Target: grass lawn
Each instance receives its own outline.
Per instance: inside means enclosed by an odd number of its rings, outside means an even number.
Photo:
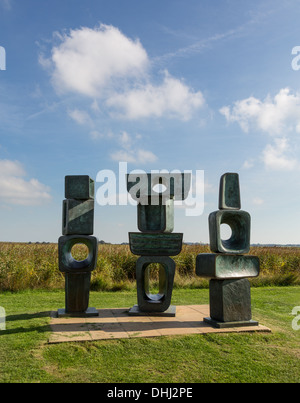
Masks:
[[[300,332],[292,329],[292,308],[300,305],[300,286],[289,287],[268,287],[252,288],[252,304],[253,318],[272,329],[272,333],[216,334],[164,337],[159,338],[112,340],[93,342],[74,342],[55,345],[46,344],[49,334],[49,311],[64,307],[64,291],[26,291],[15,293],[4,292],[0,294],[0,305],[6,309],[6,330],[0,331],[0,383],[19,382],[60,382],[143,383],[190,382],[194,383],[211,382],[273,382],[296,383],[300,382]],[[91,292],[90,305],[100,308],[129,307],[136,303],[136,291],[123,292]],[[176,305],[193,304],[208,304],[208,289],[174,289],[172,303]]]

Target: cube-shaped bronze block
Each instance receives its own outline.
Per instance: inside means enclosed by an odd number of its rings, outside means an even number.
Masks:
[[[249,280],[245,279],[234,279],[229,280],[210,280],[209,291],[210,289],[210,316],[214,321],[221,322],[245,322],[250,321],[252,316],[251,311],[251,297]]]
[[[67,236],[61,236],[58,241],[59,261],[59,271],[67,273],[84,273],[92,271],[95,269],[97,263],[98,247],[98,240],[95,236],[75,235],[71,235]],[[87,258],[81,261],[75,260],[71,253],[72,249],[75,244],[83,244],[87,246],[89,251]]]
[[[94,180],[87,175],[70,175],[65,177],[65,199],[74,199],[85,200],[94,198]]]
[[[62,235],[93,235],[94,219],[94,199],[83,200],[67,199],[63,201],[63,208],[62,231]]]
[[[250,248],[250,227],[251,219],[249,213],[241,210],[220,210],[214,212],[209,215],[209,224],[210,246],[212,252],[219,253],[245,254],[249,252]],[[227,240],[221,240],[221,224],[226,224],[230,227],[232,232],[231,237]]]
[[[152,198],[154,197],[147,197],[147,204],[138,204],[137,209],[138,224],[138,228],[141,232],[148,233],[172,233],[174,226],[174,199],[168,199],[163,204],[162,198],[158,197]]]

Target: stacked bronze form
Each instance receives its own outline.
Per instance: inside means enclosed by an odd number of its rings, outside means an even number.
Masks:
[[[81,175],[77,176],[65,176],[65,198],[63,205],[62,231],[63,235],[59,239],[59,268],[61,272],[65,273],[65,309],[58,309],[58,316],[98,316],[98,311],[94,308],[89,308],[89,299],[91,272],[95,269],[97,261],[98,245],[98,241],[96,237],[92,236],[94,227],[94,182],[88,175]],[[71,252],[74,245],[81,244],[86,245],[89,251],[87,258],[81,261],[74,260]]]
[[[169,257],[177,255],[181,252],[183,233],[173,233],[174,221],[174,199],[179,200],[184,200],[187,196],[190,186],[190,174],[179,174],[133,174],[127,175],[127,190],[138,203],[137,208],[137,219],[139,232],[129,232],[129,239],[130,248],[132,253],[140,256],[136,264],[137,294],[138,304],[133,307],[129,312],[130,315],[141,315],[145,313],[167,316],[176,316],[176,307],[171,305],[172,292],[175,273],[175,261]],[[150,277],[149,264],[156,263],[160,264],[159,277],[159,292],[152,295],[149,289]],[[162,185],[166,189],[162,192],[155,192],[153,188],[158,185]]]
[[[250,284],[247,277],[255,277],[259,275],[259,260],[257,256],[246,255],[250,249],[250,223],[251,219],[249,213],[241,210],[239,179],[238,173],[227,173],[221,176],[219,194],[219,210],[214,212],[209,215],[209,229],[211,254],[198,254],[196,261],[196,274],[201,277],[205,277],[210,278],[209,293],[210,291],[210,318],[203,319],[215,327],[221,328],[226,327],[249,326],[258,325],[258,322],[252,320],[251,305]],[[231,237],[227,240],[222,240],[221,235],[221,224],[226,224],[230,227],[232,232]]]

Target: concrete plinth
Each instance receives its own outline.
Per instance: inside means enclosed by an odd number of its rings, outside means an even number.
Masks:
[[[234,328],[252,326],[257,326],[260,324],[256,321],[252,320],[247,321],[243,321],[225,322],[217,321],[209,317],[205,318],[204,317],[203,321],[208,324],[215,328],[223,329],[228,328]]]
[[[58,309],[57,313],[57,317],[61,318],[64,317],[97,317],[98,315],[99,314],[97,309],[92,307],[90,308],[83,312],[67,312],[66,309]]]
[[[153,311],[149,312],[141,311],[138,305],[134,305],[129,311],[128,314],[131,316],[145,316],[145,315],[149,316],[149,313],[151,316],[170,317],[175,317],[176,315],[176,306],[171,305],[166,311],[162,312],[155,312]]]

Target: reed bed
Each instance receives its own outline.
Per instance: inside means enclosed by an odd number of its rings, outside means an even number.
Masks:
[[[0,243],[0,291],[18,291],[28,289],[51,289],[64,287],[64,275],[58,270],[58,248],[57,244]],[[138,257],[131,253],[128,245],[99,244],[99,251],[96,269],[92,272],[91,289],[97,291],[105,290],[106,291],[131,290],[135,288],[135,265]],[[259,257],[261,269],[259,277],[250,280],[253,286],[277,286],[300,285],[300,247],[270,247],[251,247],[250,253]],[[207,288],[209,283],[207,279],[200,278],[195,275],[195,266],[196,256],[200,253],[210,253],[209,245],[183,245],[182,252],[174,258],[176,265],[176,272],[174,284],[174,288]],[[79,245],[73,255],[78,260],[85,259],[85,252],[84,245]],[[154,287],[158,282],[158,270],[152,270]]]

